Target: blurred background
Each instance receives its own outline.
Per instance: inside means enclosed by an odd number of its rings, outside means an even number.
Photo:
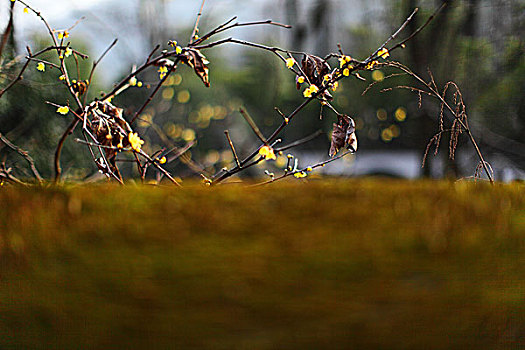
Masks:
[[[473,134],[494,170],[496,180],[507,181],[525,178],[525,0],[451,0],[438,17],[403,50],[394,52],[391,58],[402,62],[427,79],[430,68],[440,89],[451,79],[461,88]],[[188,67],[182,66],[173,74],[134,127],[146,141],[145,150],[150,153],[164,147],[183,146],[192,141],[198,142],[183,158],[168,164],[168,169],[184,180],[200,173],[211,174],[232,163],[233,159],[223,132],[228,129],[241,158],[251,153],[259,143],[238,112],[240,105],[246,108],[267,136],[283,121],[273,107],[289,113],[303,101],[302,92],[296,90],[294,76],[277,57],[265,51],[229,44],[203,51],[209,61],[211,88],[206,88]],[[344,79],[333,101],[337,109],[352,116],[356,123],[359,149],[355,156],[346,157],[322,169],[325,174],[350,176],[377,175],[406,178],[472,177],[478,161],[466,137],[461,136],[455,160],[448,160],[448,141],[445,137],[438,155],[429,157],[424,168],[421,163],[428,141],[438,131],[439,105],[436,100],[424,97],[420,108],[416,94],[401,89],[380,93],[383,88],[416,84],[407,77],[384,80],[392,71],[385,70],[361,73],[366,80]],[[233,37],[292,50],[306,51],[321,57],[336,51],[339,42],[346,54],[358,59],[365,59],[399,26],[415,7],[421,7],[417,17],[399,37],[404,37],[421,25],[442,1],[394,0],[242,0],[207,0],[199,31],[204,33],[234,16],[240,21],[268,19],[293,25],[293,29],[263,26],[239,28],[218,37]],[[91,58],[80,62],[79,79],[87,79],[92,62],[117,37],[118,43],[100,64],[91,83],[90,98],[98,96],[142,63],[155,44],[167,48],[168,39],[185,44],[189,38],[201,0],[59,1],[27,1],[46,18],[54,29],[65,30],[80,21],[70,32],[71,45]],[[43,101],[65,105],[69,98],[54,71],[39,72],[31,65],[24,79],[0,99],[0,132],[30,152],[44,175],[51,176],[54,148],[70,120],[55,113],[55,108]],[[33,14],[25,14],[20,3],[15,6],[14,26],[1,59],[0,87],[7,85],[19,72],[27,44],[35,51],[51,44],[42,22]],[[284,145],[322,129],[322,135],[292,151],[302,167],[328,158],[329,140],[335,114],[325,108],[321,120],[319,104],[310,104],[281,135]],[[80,132],[67,140],[62,160],[65,176],[73,181],[85,179],[96,171],[86,148],[73,140]],[[137,77],[145,83],[142,88],[132,87],[114,99],[114,104],[125,109],[128,117],[141,106],[159,79],[157,71],[152,69]],[[264,176],[264,170],[275,171],[287,165],[284,154],[273,163],[265,162],[243,176]],[[1,1],[1,29],[8,25],[10,0]],[[23,161],[0,145],[0,156],[23,168]],[[122,162],[121,169],[126,176],[137,176],[132,163]],[[365,96],[361,94],[371,82],[379,82]],[[73,79],[77,75],[74,61],[70,60]]]

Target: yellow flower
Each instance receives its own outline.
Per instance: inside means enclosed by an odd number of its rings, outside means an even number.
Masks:
[[[340,68],[344,68],[342,67],[353,59],[349,56],[345,55],[340,58],[339,59],[340,64]]]
[[[23,12],[27,14],[28,12],[29,14],[29,8],[27,7],[25,7],[23,11]]]
[[[64,81],[66,79],[65,75],[61,75],[60,77],[59,75],[59,80]]]
[[[56,112],[61,114],[64,115],[65,115],[69,113],[69,107],[67,106],[60,106],[57,110]]]
[[[37,70],[43,72],[45,71],[45,64],[43,62],[39,62],[37,65]]]
[[[311,96],[319,91],[319,90],[317,86],[313,84],[311,84],[310,87],[309,87],[303,92],[303,96],[306,98],[308,98],[313,97]]]
[[[338,83],[337,81],[333,83],[331,88],[333,89],[331,90],[335,92],[337,89],[339,85],[339,81]]]
[[[388,58],[390,55],[388,49],[384,48],[382,49],[377,53],[379,57],[383,58],[384,59]]]
[[[59,40],[63,39],[64,38],[68,38],[69,36],[69,32],[67,31],[63,31],[65,32],[59,32],[58,35],[57,34]]]
[[[168,71],[167,67],[163,66],[158,69],[160,79],[163,79],[167,73]]]
[[[330,81],[329,80],[331,79],[331,75],[330,74],[326,74],[326,76],[325,74],[323,78],[324,82]]]
[[[312,92],[311,92],[310,88],[308,88],[304,90],[303,95],[306,98],[310,98],[312,96]]]
[[[139,88],[143,86],[143,84],[140,80],[139,82],[138,80],[137,87],[139,87]]]
[[[168,42],[168,45],[175,47],[177,46],[177,41],[171,40]]]
[[[343,75],[348,77],[350,74],[350,70],[347,68],[346,67],[343,71]]]
[[[298,77],[298,78],[297,82],[301,84],[304,83],[305,79],[303,76],[302,76]]]
[[[378,63],[378,61],[371,61],[373,62],[369,62],[366,66],[365,69],[370,70],[374,68]]]
[[[159,159],[158,160],[159,164],[165,164],[167,160],[165,156],[164,156]]]
[[[175,50],[176,54],[181,54],[182,52],[182,48],[180,46],[176,46]]]
[[[313,168],[309,166],[309,167],[306,168],[306,171],[310,172],[313,171]]]
[[[67,47],[69,48],[66,48],[65,53],[64,52],[65,57],[69,57],[72,53],[73,52],[71,48]]]
[[[294,177],[298,178],[302,178],[307,177],[307,173],[303,171],[299,172],[294,173]]]
[[[276,158],[273,148],[272,148],[269,146],[264,146],[259,149],[259,155],[263,158],[267,160],[275,160]]]
[[[136,151],[136,152],[140,152],[141,151],[141,147],[144,143],[144,141],[140,139],[140,138],[137,133],[134,133],[132,132],[128,134],[128,141],[130,142],[132,149]]]
[[[290,58],[286,59],[286,67],[288,68],[292,68],[294,66],[295,62],[294,58]]]
[[[134,75],[131,79],[130,77],[129,84],[131,86],[136,86],[138,81],[137,80],[137,79]]]

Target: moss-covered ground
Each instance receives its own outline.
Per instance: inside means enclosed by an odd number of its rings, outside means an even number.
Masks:
[[[306,183],[286,182],[255,188],[231,185],[214,188],[199,187],[91,186],[40,188],[0,188],[0,349],[430,349],[525,349],[525,186],[521,184],[497,185],[424,181],[416,182],[380,180],[323,180]]]

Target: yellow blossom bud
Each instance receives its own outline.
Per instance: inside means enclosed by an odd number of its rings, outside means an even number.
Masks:
[[[380,57],[384,59],[388,58],[390,55],[388,49],[384,48],[382,49],[376,54]]]
[[[298,77],[297,82],[301,84],[304,83],[305,79],[303,76],[299,76],[301,77]]]
[[[276,158],[273,148],[269,146],[264,146],[259,149],[259,152],[258,152],[261,157],[266,160],[275,160]]]
[[[346,67],[343,71],[343,75],[348,77],[350,74],[350,70],[347,68]]]
[[[140,138],[137,133],[130,132],[128,135],[128,141],[129,141],[132,148],[134,150],[137,152],[139,152],[141,151],[141,147],[144,143],[144,141],[140,139]]]
[[[45,71],[45,64],[43,62],[39,62],[37,65],[37,70],[43,72]]]
[[[303,92],[303,96],[306,98],[310,98],[312,94],[311,90],[309,89],[311,88],[306,88]]]
[[[64,115],[65,115],[69,113],[69,107],[67,106],[60,106],[57,110],[56,112],[61,114]]]
[[[286,67],[288,68],[292,68],[294,66],[295,62],[294,58],[290,58],[286,59]]]
[[[175,50],[176,54],[181,54],[182,52],[182,48],[180,46],[176,46]]]
[[[164,156],[158,160],[159,162],[159,164],[165,164],[167,160],[165,156]]]

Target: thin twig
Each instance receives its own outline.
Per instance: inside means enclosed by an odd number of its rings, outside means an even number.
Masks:
[[[239,110],[240,113],[252,129],[253,131],[260,140],[266,145],[268,145],[268,141],[261,132],[260,130],[248,112],[242,107],[240,107]]]
[[[86,90],[83,103],[86,104],[87,99],[89,90],[94,72],[96,68],[100,62],[111,49],[117,44],[119,38],[115,38],[113,42],[107,47],[99,57],[98,59],[94,61],[89,75],[88,82],[87,90]]]
[[[202,1],[199,12],[197,15],[196,21],[194,27],[192,31],[188,44],[189,47],[193,41],[198,30],[198,27],[200,19],[202,15],[203,10],[206,0],[202,0]]]
[[[228,141],[230,148],[234,157],[236,163],[239,168],[241,167],[236,151],[232,141],[229,135],[229,131],[227,130],[224,131],[224,132]]]
[[[276,152],[285,151],[285,150],[293,148],[306,143],[316,138],[322,134],[323,134],[323,130],[318,130],[312,134],[296,141],[282,147],[275,148],[274,151]]]
[[[5,136],[0,133],[0,141],[1,141],[8,147],[19,154],[20,155],[27,161],[32,172],[36,179],[41,183],[43,180],[42,176],[40,174],[35,166],[33,158],[29,155],[29,153],[18,146],[9,141]]]

